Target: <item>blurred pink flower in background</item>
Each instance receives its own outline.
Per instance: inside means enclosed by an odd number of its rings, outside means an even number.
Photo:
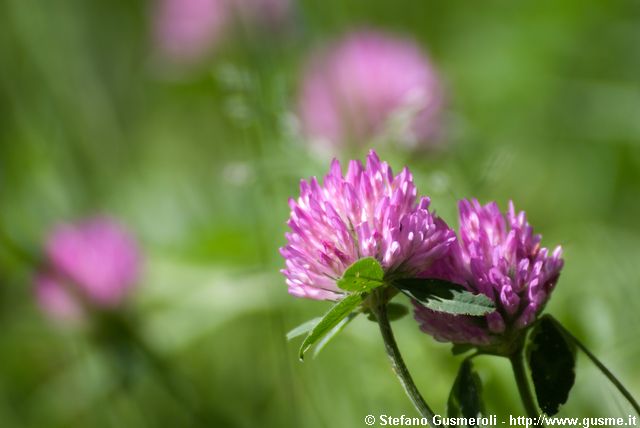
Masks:
[[[225,0],[157,0],[154,21],[155,41],[162,53],[173,59],[187,61],[197,59],[206,53],[215,46],[223,34],[225,22],[228,18],[228,13],[225,4]]]
[[[250,26],[260,26],[277,31],[281,25],[285,24],[291,15],[292,9],[292,0],[227,0],[228,4],[235,15],[244,25]]]
[[[175,61],[184,62],[196,61],[200,59],[213,49],[240,23],[248,28],[261,27],[272,29],[277,29],[290,17],[291,5],[291,0],[156,0],[153,13],[154,38],[156,46],[163,55]]]
[[[430,143],[438,128],[439,115],[443,102],[443,90],[429,60],[416,44],[411,41],[369,30],[354,32],[322,52],[313,55],[305,71],[299,96],[299,113],[304,133],[309,137],[334,147],[349,144],[364,145],[374,138],[382,136],[394,127],[398,128],[393,138],[410,147],[423,143]]]
[[[203,56],[217,44],[223,36],[223,32],[228,16],[225,0],[157,0],[154,13],[154,35],[157,46],[162,53],[172,59],[182,61],[196,60]]]
[[[106,310],[118,308],[124,301],[138,279],[141,259],[135,240],[118,224],[108,218],[95,218],[79,223],[56,226],[45,243],[46,268],[36,277],[36,292],[39,303],[43,310],[54,318],[65,319],[72,319],[82,315],[83,305]]]

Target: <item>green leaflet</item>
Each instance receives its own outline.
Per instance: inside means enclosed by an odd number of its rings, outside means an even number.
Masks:
[[[355,293],[346,296],[344,299],[335,304],[313,328],[302,343],[299,352],[299,357],[302,361],[305,354],[311,346],[330,333],[333,328],[339,325],[342,320],[351,314],[362,302],[364,298],[363,294]]]
[[[447,408],[448,416],[454,418],[476,418],[484,413],[484,405],[482,399],[482,387],[480,377],[474,369],[470,358],[463,360],[449,395]]]
[[[322,317],[316,317],[301,324],[288,332],[286,336],[287,340],[289,341],[297,337],[309,332],[321,321]]]
[[[338,287],[346,291],[353,292],[368,292],[384,284],[383,283],[384,272],[380,264],[375,258],[367,257],[359,260],[355,262],[347,268],[342,277],[337,282]]]
[[[575,347],[569,343],[562,332],[558,328],[552,319],[542,317],[533,328],[527,348],[527,360],[531,373],[531,377],[533,382],[538,403],[542,410],[551,417],[557,413],[560,405],[566,403],[570,391],[575,381],[575,368],[576,356]]]
[[[393,284],[399,291],[428,308],[435,311],[456,315],[462,315],[481,316],[493,312],[495,308],[493,301],[488,297],[482,294],[475,294],[468,291],[461,286],[447,281],[436,279],[409,278],[394,281]]]

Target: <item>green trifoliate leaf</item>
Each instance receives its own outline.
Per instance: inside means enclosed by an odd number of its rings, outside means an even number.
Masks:
[[[309,332],[321,321],[322,317],[316,317],[301,324],[288,332],[286,335],[287,340],[289,341],[297,337]]]
[[[358,314],[357,312],[351,312],[348,316],[344,318],[333,328],[323,337],[318,341],[313,351],[313,358],[317,357],[318,355],[330,341],[344,329],[350,321],[354,319]]]
[[[492,312],[496,309],[493,301],[488,297],[482,294],[475,294],[468,291],[460,285],[446,281],[437,279],[407,278],[393,281],[393,285],[401,292],[425,307],[438,312],[442,312],[455,315],[462,315],[481,316]]]
[[[305,339],[302,344],[299,351],[299,357],[302,361],[305,354],[311,346],[317,342],[325,336],[345,318],[349,316],[362,302],[364,298],[363,294],[355,293],[346,296],[343,300],[335,304],[310,332]]]
[[[534,327],[527,348],[527,359],[539,406],[546,414],[553,416],[558,412],[559,406],[566,402],[575,380],[575,364],[576,358],[575,349],[572,343],[568,342],[564,335],[558,328],[552,319],[546,318],[541,318]]]
[[[449,395],[447,408],[448,416],[452,418],[476,418],[484,413],[484,405],[482,399],[482,387],[480,378],[474,369],[470,359],[465,359],[462,363]]]
[[[357,261],[348,267],[341,278],[337,282],[338,287],[344,290],[352,292],[367,292],[382,285],[383,283],[384,272],[381,265],[375,258],[367,257]]]

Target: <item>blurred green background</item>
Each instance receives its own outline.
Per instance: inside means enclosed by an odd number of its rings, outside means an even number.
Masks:
[[[601,357],[637,397],[640,393],[640,119],[640,2],[633,0],[448,1],[310,0],[296,2],[293,29],[275,37],[237,37],[196,67],[166,71],[154,56],[150,36],[152,4],[136,1],[4,0],[0,5],[0,226],[18,246],[36,252],[51,225],[99,213],[114,215],[133,230],[145,251],[145,275],[132,304],[146,337],[212,416],[211,427],[362,427],[365,414],[415,415],[389,367],[375,323],[358,318],[316,358],[300,363],[296,356],[298,342],[286,343],[287,330],[326,311],[329,303],[290,298],[280,272],[289,198],[296,195],[299,178],[325,174],[329,160],[310,151],[295,130],[294,104],[300,69],[310,49],[362,25],[413,37],[430,54],[446,85],[445,147],[437,153],[413,154],[391,145],[379,151],[397,171],[406,163],[414,173],[420,192],[429,194],[438,213],[456,226],[455,201],[463,196],[496,201],[505,209],[509,198],[524,210],[547,246],[564,245],[566,266],[548,309]],[[32,296],[33,269],[12,251],[0,241],[0,427],[128,427],[191,426],[189,411],[150,371],[134,365],[130,382],[122,386],[110,358],[81,331],[59,328],[42,316]],[[393,324],[408,365],[429,402],[441,413],[460,358],[450,357],[449,345],[433,342],[409,316]],[[617,416],[631,414],[630,409],[586,359],[579,357],[576,387],[560,416]],[[490,414],[522,414],[507,361],[478,359]]]

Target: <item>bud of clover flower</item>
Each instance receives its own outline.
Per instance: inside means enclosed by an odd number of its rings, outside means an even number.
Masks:
[[[364,167],[360,161],[351,161],[344,177],[339,162],[335,159],[321,185],[314,177],[309,182],[301,181],[299,199],[290,201],[291,213],[288,224],[292,232],[286,233],[287,245],[279,250],[286,261],[286,269],[282,270],[290,293],[295,296],[321,300],[340,300],[346,293],[335,284],[347,268],[361,258],[373,257],[381,264],[385,276],[402,277],[411,277],[429,268],[433,261],[445,254],[450,245],[455,241],[455,234],[443,220],[429,212],[429,199],[424,197],[416,202],[416,188],[411,174],[407,168],[395,177],[387,162],[381,162],[375,152],[371,150]]]
[[[76,224],[58,225],[48,237],[45,246],[46,265],[36,278],[36,293],[38,301],[43,310],[53,318],[70,320],[82,318],[85,309],[111,310],[120,307],[138,279],[140,264],[140,257],[135,240],[120,226],[107,218],[95,218]]]
[[[459,201],[460,239],[450,247],[449,253],[423,273],[424,277],[441,279],[462,285],[469,291],[486,295],[495,302],[496,310],[482,318],[438,313],[415,303],[415,316],[422,330],[440,341],[485,346],[497,344],[508,334],[523,329],[532,324],[543,309],[557,281],[563,264],[562,251],[559,246],[550,254],[547,248],[540,248],[541,235],[533,235],[533,229],[526,220],[524,211],[516,214],[512,201],[505,219],[494,201],[482,207],[476,199]]]
[[[429,60],[413,42],[374,31],[360,31],[351,34],[327,50],[312,56],[304,75],[299,97],[299,111],[303,132],[314,141],[330,147],[340,147],[350,144],[363,145],[374,139],[391,133],[394,139],[410,147],[429,142],[438,130],[439,116],[443,102],[443,92],[437,76]]]

